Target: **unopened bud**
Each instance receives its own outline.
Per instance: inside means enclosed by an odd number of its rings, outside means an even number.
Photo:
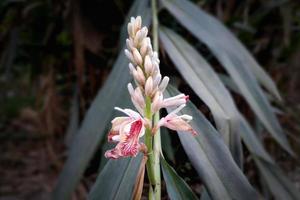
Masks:
[[[161,74],[160,73],[156,73],[154,76],[154,79],[153,84],[154,88],[157,88],[161,80]]]
[[[148,29],[145,27],[141,28],[143,29],[138,30],[134,38],[134,44],[136,47],[140,46],[140,44],[147,35],[148,33]]]
[[[126,44],[128,49],[131,50],[134,48],[132,39],[126,39]]]
[[[134,34],[136,34],[136,33],[140,28],[141,30],[142,21],[141,16],[137,16],[135,19],[134,25],[133,26]]]
[[[133,29],[132,25],[133,27],[132,23],[128,23],[127,30],[130,37],[133,38],[134,36]]]
[[[136,74],[133,74],[134,77],[139,84],[144,85],[145,83],[145,77],[143,72],[141,68],[138,66],[136,69]]]
[[[145,86],[145,93],[147,96],[151,96],[151,95],[153,91],[153,81],[151,75],[147,80]]]
[[[147,54],[145,57],[144,66],[145,71],[147,75],[150,75],[153,69],[153,66],[150,58]]]
[[[167,86],[169,81],[169,77],[167,76],[165,76],[161,82],[159,86],[159,90],[162,92],[164,92],[164,90],[165,90]]]
[[[163,99],[163,96],[161,92],[157,91],[154,96],[153,101],[152,99],[151,109],[153,113],[156,113],[161,107]]]
[[[132,53],[133,51],[133,56],[135,63],[139,64],[137,65],[142,65],[143,63],[142,57],[141,56],[139,52],[136,48],[133,48]]]
[[[143,57],[147,55],[148,51],[152,51],[152,49],[151,42],[149,37],[146,37],[142,40],[141,45],[140,52]]]
[[[135,64],[136,63],[134,58],[131,52],[127,49],[124,50],[126,56],[131,62]]]

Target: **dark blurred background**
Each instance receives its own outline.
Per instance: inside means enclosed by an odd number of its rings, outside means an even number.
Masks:
[[[0,5],[0,191],[0,200],[29,199],[48,199],[66,158],[71,136],[78,127],[95,95],[105,80],[124,41],[119,41],[120,30],[132,3],[132,0],[69,0],[65,1],[53,0],[1,0]],[[275,81],[284,99],[283,113],[280,117],[280,121],[285,131],[290,137],[292,146],[299,155],[300,117],[300,4],[298,0],[247,0],[243,1],[231,0],[192,0],[224,23],[231,29]],[[300,190],[300,169],[296,161],[286,157],[274,142],[266,136],[265,143],[269,151]],[[83,199],[95,180],[99,163],[94,159],[90,164],[73,199]],[[161,11],[159,17],[161,23],[166,24],[182,34],[204,53],[208,59],[212,56],[202,45],[178,25],[167,12]],[[188,161],[184,159],[175,163],[180,174],[187,177],[197,175],[189,168]],[[163,54],[161,58],[168,65],[162,65],[162,73],[179,77],[170,61]],[[242,98],[234,94],[238,106],[250,120],[253,116],[248,106]],[[255,167],[246,161],[246,174],[254,183],[257,176]],[[178,156],[186,157],[179,146],[178,138],[173,141]],[[210,111],[198,101],[199,108],[208,116]],[[200,182],[189,182],[197,192]],[[181,89],[190,90],[182,83]]]

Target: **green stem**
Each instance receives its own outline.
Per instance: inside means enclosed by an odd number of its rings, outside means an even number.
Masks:
[[[151,130],[146,130],[146,140],[145,142],[148,149],[148,153],[149,153],[148,157],[147,166],[147,171],[150,184],[149,193],[149,199],[160,200],[161,198],[161,181],[160,162],[161,144],[160,129],[152,136]],[[158,52],[158,26],[157,11],[156,0],[151,0],[152,10],[152,28],[153,44],[154,50]],[[160,117],[159,112],[155,113],[153,118],[151,111],[151,99],[147,97],[146,106],[146,116],[151,122],[153,126],[158,122]]]
[[[148,177],[150,184],[151,185],[153,185],[155,183],[154,172],[152,165],[153,162],[154,164],[153,146],[153,140],[151,128],[146,128],[145,137],[145,145],[147,146],[148,154],[148,159],[146,165]],[[146,103],[145,116],[152,124],[152,119],[151,104],[151,100],[148,96],[146,99]]]

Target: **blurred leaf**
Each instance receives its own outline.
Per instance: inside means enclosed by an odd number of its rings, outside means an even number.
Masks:
[[[256,80],[256,78],[271,92],[280,100],[280,97],[274,83],[262,68],[257,63],[247,50],[242,45],[226,27],[213,17],[207,14],[192,3],[188,1],[170,0],[161,0],[166,8],[178,19],[180,23],[192,32],[197,38],[206,44],[229,73],[256,114],[279,144],[292,155],[293,153],[285,135],[283,132],[281,127],[272,111],[270,104]]]
[[[79,126],[79,104],[78,93],[78,89],[76,88],[73,95],[71,103],[70,111],[69,112],[69,122],[65,137],[65,145],[69,147],[77,132],[78,132]]]
[[[222,74],[219,73],[218,75],[221,80],[225,86],[234,92],[238,94],[242,95],[239,88],[237,86],[229,76]],[[271,105],[272,109],[275,114],[283,114],[283,111],[282,111],[278,108]],[[274,101],[274,97],[268,93],[266,92],[264,92],[264,96],[265,94],[266,96],[270,102]]]
[[[266,183],[269,188],[275,199],[282,200],[299,200],[300,198],[300,194],[291,182],[286,178],[278,167],[259,159],[260,158],[254,158],[254,160],[260,171]]]
[[[174,147],[172,146],[171,135],[170,135],[168,130],[166,128],[162,127],[161,130],[161,137],[162,149],[167,158],[174,163],[175,162],[175,158]]]
[[[127,91],[126,85],[131,79],[128,70],[128,60],[125,56],[122,49],[113,67],[113,69],[104,85],[99,92],[87,112],[80,129],[71,146],[70,152],[67,160],[58,180],[58,182],[52,194],[54,200],[67,200],[71,198],[71,195],[75,189],[84,171],[102,139],[106,133],[104,132],[113,114],[113,109],[118,101],[120,101],[123,91]],[[144,21],[143,24],[147,26],[150,21]],[[137,11],[133,11],[129,16],[132,14],[135,15]],[[127,24],[126,20],[125,24]]]
[[[114,160],[110,159],[105,166],[97,178],[96,182],[93,186],[89,194],[88,199],[91,200],[112,200],[110,199],[119,200],[131,200],[137,174],[137,172],[139,169],[142,157],[142,154],[140,154],[135,158],[126,158]]]
[[[241,164],[242,153],[241,148],[241,144],[239,136],[234,130],[238,119],[237,110],[230,94],[212,68],[196,50],[181,37],[171,30],[163,27],[161,27],[160,38],[169,56],[181,74],[190,86],[195,92],[205,103],[211,110],[217,125],[218,129],[224,137],[238,164]]]
[[[242,115],[240,113],[240,118],[241,120],[238,129],[238,131],[247,147],[250,152],[261,158],[270,163],[274,164],[274,161],[266,151],[258,136],[255,134],[251,127]]]
[[[114,65],[113,69],[104,85],[97,95],[90,107],[83,121],[80,129],[71,146],[68,158],[60,176],[57,184],[53,192],[53,198],[57,200],[66,200],[71,198],[71,194],[75,189],[84,171],[100,142],[106,133],[104,131],[112,116],[113,108],[124,90],[126,90],[126,84],[129,82],[130,78],[127,67],[127,61],[122,50]]]
[[[167,189],[168,194],[171,200],[196,200],[197,198],[196,196],[191,189],[187,184],[176,172],[164,159],[164,158],[161,157],[161,165],[163,174]]]
[[[18,27],[14,27],[10,32],[10,35],[9,40],[7,44],[7,48],[5,48],[3,53],[1,57],[0,64],[0,69],[3,68],[4,70],[4,76],[5,80],[9,79],[11,75],[12,66],[13,66],[15,58],[17,53],[19,37],[19,29]]]
[[[203,182],[207,189],[212,199],[251,199],[258,199],[259,197],[239,168],[235,163],[228,149],[224,143],[220,135],[196,107],[189,103],[188,103],[184,113],[193,116],[193,119],[191,123],[192,127],[198,132],[197,136],[193,136],[189,133],[183,132],[178,133],[179,137],[184,149]],[[167,90],[169,97],[179,93],[173,88],[169,87]]]
[[[211,199],[205,187],[203,192],[202,192],[200,200],[211,200]]]
[[[237,60],[241,62],[241,67],[245,68],[249,68],[255,75],[258,80],[275,96],[280,99],[280,95],[274,83],[267,73],[262,69],[248,51],[232,33],[219,21],[199,8],[198,6],[186,0],[161,0],[163,4],[179,21],[184,26],[193,34],[200,40],[204,43],[214,52],[216,57],[222,62],[227,56],[231,61]]]

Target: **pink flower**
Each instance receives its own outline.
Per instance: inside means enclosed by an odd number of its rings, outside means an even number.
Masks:
[[[110,158],[115,159],[122,157],[136,156],[141,149],[145,148],[143,143],[139,143],[139,138],[143,136],[145,132],[145,121],[140,115],[140,114],[130,109],[125,109],[115,108],[115,109],[125,113],[129,117],[117,117],[112,120],[112,127],[108,135],[108,142],[118,142],[115,148],[110,150],[106,151],[105,156],[106,158]]]
[[[194,135],[198,134],[197,133],[188,123],[189,122],[192,120],[192,116],[188,115],[181,115],[179,116],[175,113],[177,113],[186,106],[184,104],[182,105],[173,111],[169,113],[166,117],[161,118],[158,123],[154,130],[154,131],[158,129],[159,127],[164,126],[172,130],[179,131],[185,131],[190,132]]]

